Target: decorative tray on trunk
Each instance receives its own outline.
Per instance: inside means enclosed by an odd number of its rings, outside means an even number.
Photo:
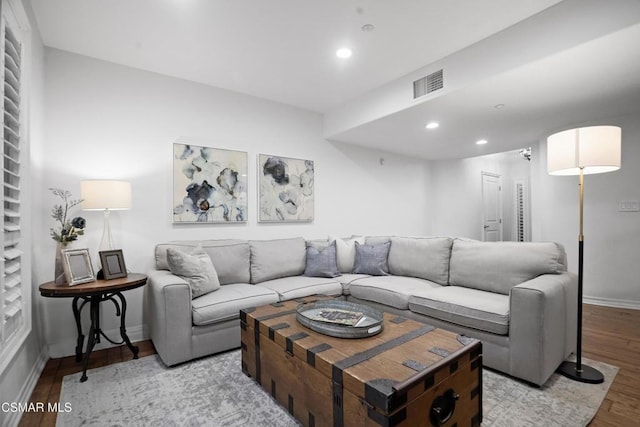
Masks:
[[[325,300],[307,304],[301,304],[297,309],[297,320],[303,325],[317,332],[327,335],[340,338],[362,338],[375,335],[383,331],[383,315],[381,311],[361,304],[335,300]]]

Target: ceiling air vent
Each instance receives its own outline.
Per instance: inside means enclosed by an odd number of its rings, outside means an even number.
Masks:
[[[443,70],[441,69],[413,82],[414,95],[414,99],[415,99],[443,88]]]

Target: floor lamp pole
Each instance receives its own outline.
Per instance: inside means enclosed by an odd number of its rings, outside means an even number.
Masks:
[[[558,369],[559,373],[574,380],[587,383],[598,384],[604,382],[604,377],[601,372],[591,367],[582,364],[582,320],[583,312],[582,308],[583,302],[583,270],[584,248],[583,222],[584,180],[583,167],[580,167],[579,181],[580,201],[580,209],[579,230],[578,247],[579,251],[578,260],[578,284],[577,319],[577,337],[576,362],[563,362]]]

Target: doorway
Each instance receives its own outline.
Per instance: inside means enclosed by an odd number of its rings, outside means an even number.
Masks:
[[[493,242],[502,240],[502,179],[501,175],[482,171],[482,223],[483,229],[482,231],[483,241],[489,241]]]

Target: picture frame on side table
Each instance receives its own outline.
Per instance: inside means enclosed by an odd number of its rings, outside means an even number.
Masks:
[[[66,249],[61,251],[62,255],[63,266],[67,282],[71,286],[96,281],[95,276],[90,257],[89,249],[85,248],[80,249]]]
[[[258,188],[259,222],[312,222],[314,218],[314,161],[263,154],[258,154]]]
[[[118,249],[116,250],[99,251],[101,266],[101,278],[105,280],[109,280],[128,276],[122,250]]]

